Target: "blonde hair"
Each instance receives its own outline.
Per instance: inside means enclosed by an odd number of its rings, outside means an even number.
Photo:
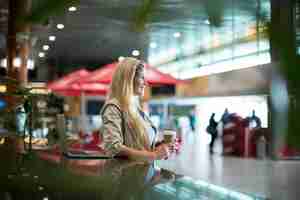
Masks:
[[[144,121],[138,112],[138,106],[134,100],[134,79],[137,69],[138,65],[143,63],[139,60],[131,57],[127,57],[118,63],[118,64],[114,73],[110,87],[110,91],[107,99],[116,99],[119,103],[122,111],[129,115],[129,122],[132,126],[134,133],[132,134],[136,134],[137,142],[136,140],[138,146],[144,149],[149,149],[149,142]]]

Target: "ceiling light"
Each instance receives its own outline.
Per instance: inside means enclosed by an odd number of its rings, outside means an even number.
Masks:
[[[78,9],[74,6],[71,7],[70,6],[68,10],[71,12],[74,12]]]
[[[49,36],[49,40],[51,41],[55,41],[56,39],[56,37],[54,36]]]
[[[13,61],[13,65],[16,67],[20,67],[21,65],[21,58],[15,58]]]
[[[41,58],[45,57],[45,53],[43,52],[39,52],[38,56]]]
[[[49,48],[49,45],[43,45],[43,50],[45,51],[49,50],[50,46]]]
[[[1,67],[5,67],[6,69],[7,65],[7,59],[5,58],[0,61],[0,65]]]
[[[45,189],[41,186],[38,186],[38,190],[42,191],[43,190]]]
[[[121,55],[118,59],[119,63],[120,62],[126,58],[122,56]]]
[[[64,27],[64,25],[62,24],[57,24],[57,28],[59,29],[63,29]]]
[[[5,93],[7,90],[7,86],[5,85],[0,85],[0,93]]]
[[[205,24],[210,25],[210,22],[207,18],[204,22]]]
[[[13,61],[14,68],[15,67],[20,67],[21,65],[21,58],[15,58]],[[34,65],[35,65],[34,61],[30,59],[28,59],[27,62],[27,68],[30,69],[34,69]],[[5,59],[0,60],[0,66],[6,68],[7,66],[7,58],[3,58]]]
[[[13,59],[13,67],[17,67],[17,68],[21,66],[22,62],[21,58],[19,57],[17,57]],[[5,59],[1,59],[0,62],[0,67],[2,67],[6,68],[8,63],[7,62],[7,58],[3,58]]]
[[[172,35],[176,38],[178,38],[182,35],[181,34],[180,32],[176,32]]]
[[[151,42],[150,45],[151,48],[156,48],[157,46],[158,45],[154,42]]]
[[[133,50],[132,53],[133,56],[139,56],[140,54],[141,53],[137,50]]]

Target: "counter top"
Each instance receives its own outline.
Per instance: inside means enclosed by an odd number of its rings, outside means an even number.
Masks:
[[[47,161],[39,158],[34,152],[33,154],[24,159],[19,160],[17,167],[13,169],[10,165],[1,165],[1,177],[0,182],[3,193],[1,194],[5,200],[10,199],[16,200],[21,199],[57,200],[70,199],[128,199],[132,200],[155,199],[173,199],[189,199],[238,200],[236,199],[264,200],[254,196],[230,190],[198,180],[174,173],[165,169],[158,168],[155,163],[150,163],[132,162],[125,160],[112,159],[100,160],[94,160],[62,159],[57,163]]]

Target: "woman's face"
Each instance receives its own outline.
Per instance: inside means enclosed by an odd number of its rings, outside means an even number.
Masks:
[[[140,68],[136,71],[134,79],[134,94],[138,96],[142,96],[144,95],[145,85],[145,81],[144,77],[145,71],[144,67],[142,68]]]

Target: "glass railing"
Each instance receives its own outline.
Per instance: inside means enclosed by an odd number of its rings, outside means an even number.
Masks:
[[[176,180],[175,182],[171,183],[159,184],[154,187],[154,191],[155,191],[166,197],[162,199],[179,200],[202,199],[225,200],[265,200],[268,198],[253,194],[248,194],[235,191],[222,187],[215,185],[199,180],[194,180],[191,178],[185,176]]]

